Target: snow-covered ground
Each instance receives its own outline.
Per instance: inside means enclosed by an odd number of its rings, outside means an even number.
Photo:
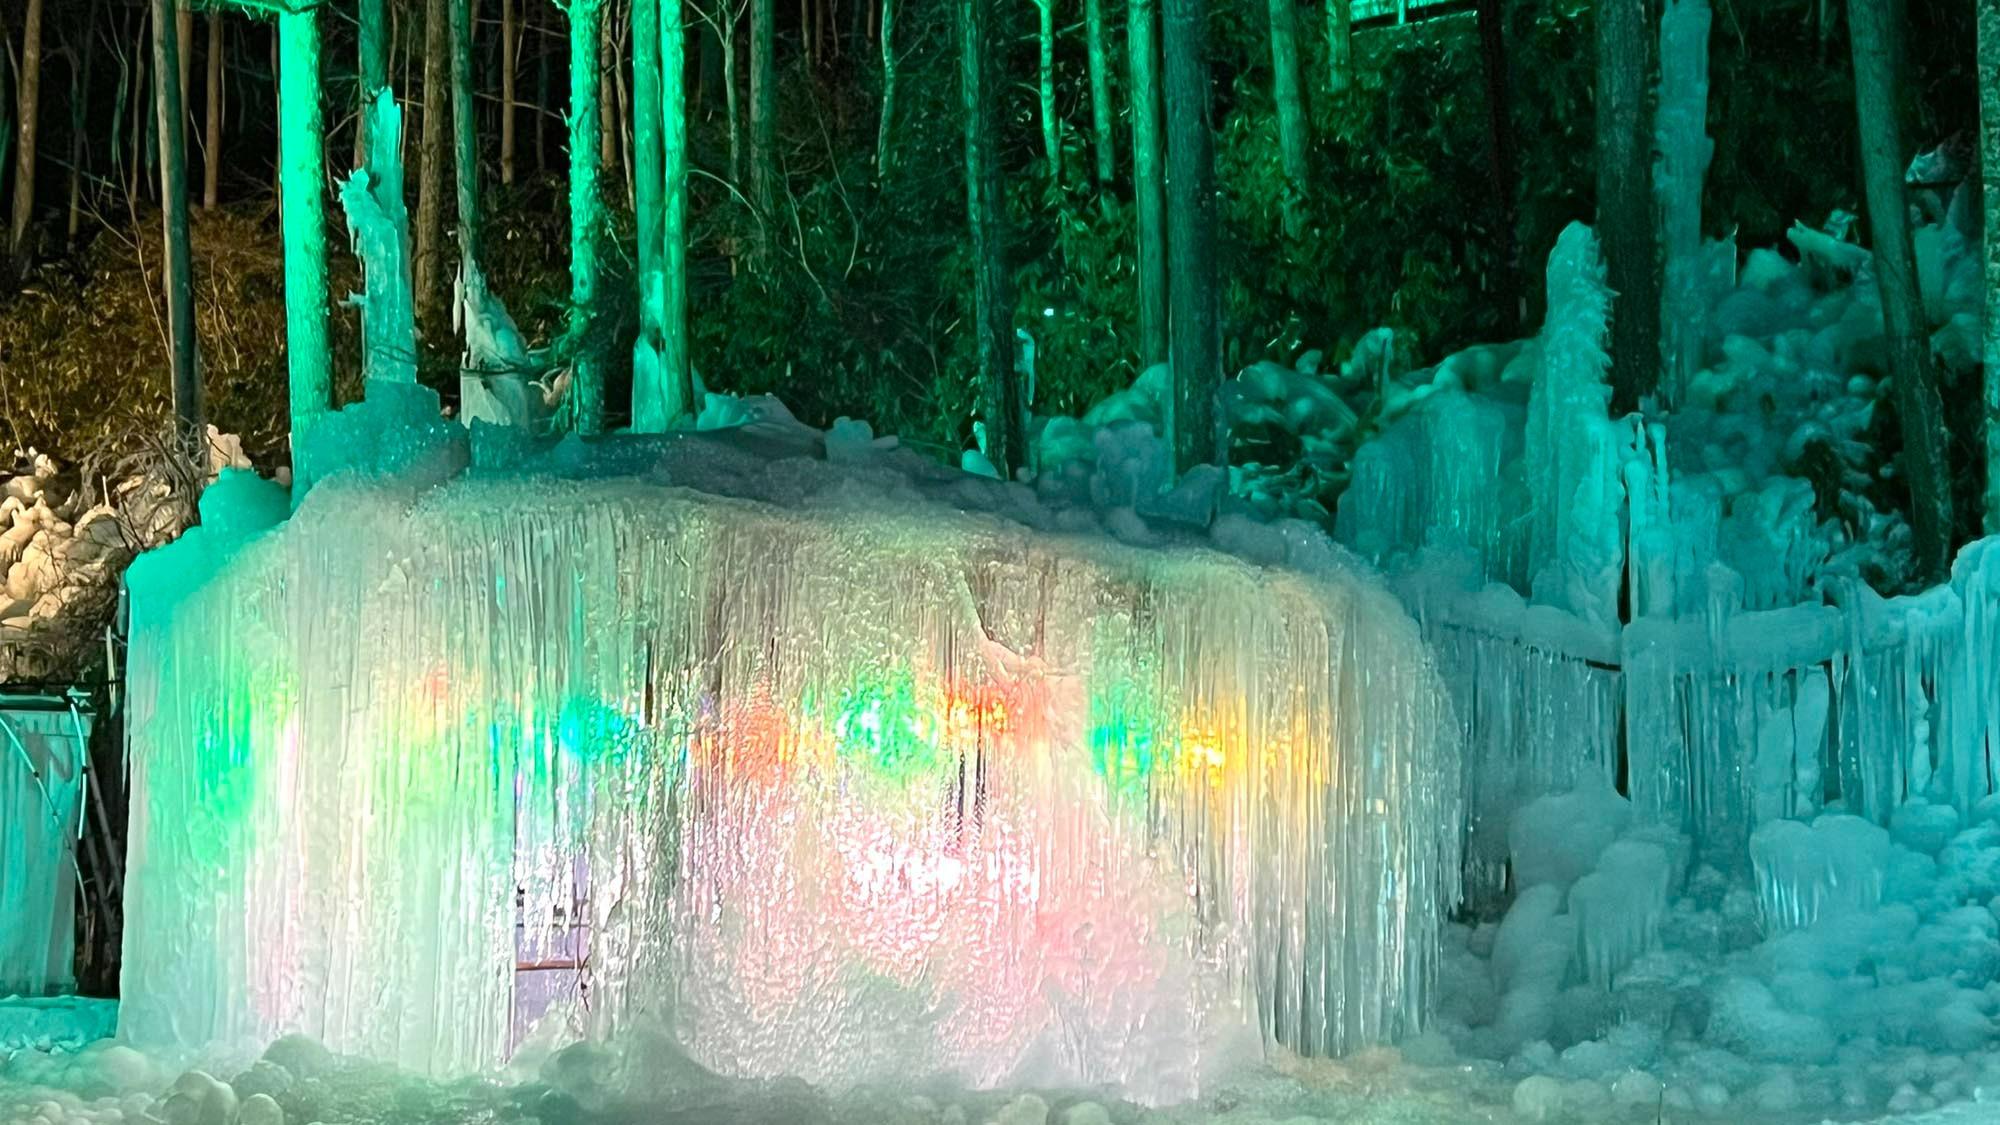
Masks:
[[[26,1051],[0,1062],[0,1121],[12,1125],[153,1125],[156,1121],[211,1125],[321,1122],[325,1125],[481,1125],[498,1122],[660,1122],[681,1125],[1142,1125],[1331,1125],[1505,1125],[1518,1122],[1656,1123],[1856,1121],[1898,1125],[1957,1125],[2000,1120],[2000,1057],[1909,1063],[1911,1074],[1952,1072],[1928,1085],[1986,1073],[1993,1079],[1954,1091],[1952,1102],[1930,1109],[1914,1109],[1928,1094],[1912,1094],[1909,1112],[1887,1114],[1779,1106],[1775,1097],[1708,1110],[1668,1102],[1643,1076],[1612,1083],[1537,1077],[1524,1080],[1499,1063],[1420,1063],[1392,1049],[1377,1049],[1346,1060],[1247,1065],[1194,1103],[1163,1109],[1145,1109],[1090,1090],[968,1090],[937,1081],[829,1093],[795,1081],[730,1082],[705,1075],[684,1060],[656,1049],[616,1054],[580,1047],[549,1061],[539,1074],[491,1081],[431,1082],[368,1063],[337,1059],[305,1040],[276,1043],[262,1060],[212,1071],[184,1070],[108,1041],[73,1052]],[[637,1080],[621,1090],[621,1074]]]

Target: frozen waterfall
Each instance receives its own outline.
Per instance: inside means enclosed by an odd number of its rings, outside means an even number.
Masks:
[[[1459,893],[1461,805],[1457,726],[1417,629],[1390,595],[1319,540],[1285,566],[1258,565],[1202,545],[1138,548],[1052,528],[1081,522],[1040,508],[1028,490],[871,455],[837,466],[796,445],[774,450],[742,435],[567,444],[504,469],[327,478],[281,523],[282,500],[233,475],[210,494],[204,528],[133,568],[131,867],[122,1031],[141,1043],[260,1045],[290,1031],[435,1074],[491,1069],[523,1042],[659,1031],[719,1072],[833,1083],[953,1071],[971,1080],[1105,1083],[1157,1102],[1194,1095],[1204,1063],[1245,1040],[1324,1054],[1389,1039],[1422,1023],[1437,975],[1443,914]]]

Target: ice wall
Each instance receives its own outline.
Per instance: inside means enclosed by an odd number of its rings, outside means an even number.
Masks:
[[[487,1069],[509,1056],[527,975],[580,961],[552,1011],[558,1036],[662,1029],[716,1070],[835,1083],[953,1071],[973,1080],[1110,1082],[1151,1101],[1193,1095],[1205,1060],[1241,1036],[1320,1054],[1385,1040],[1420,1024],[1436,977],[1442,911],[1457,898],[1461,812],[1455,724],[1417,630],[1391,597],[1321,547],[1313,570],[1255,566],[1205,548],[1137,549],[955,509],[1021,503],[1017,487],[747,452],[746,441],[686,437],[561,448],[531,468],[470,472],[432,489],[347,477],[321,482],[287,523],[251,537],[210,528],[134,567],[131,684],[133,795],[122,1031],[141,1042],[258,1044],[293,1030],[433,1073]]]

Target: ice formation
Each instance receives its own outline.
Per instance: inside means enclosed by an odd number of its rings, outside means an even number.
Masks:
[[[1212,1054],[1261,1037],[1309,1054],[1341,1051],[1416,1030],[1431,999],[1443,910],[1457,897],[1460,816],[1456,727],[1417,630],[1397,604],[1313,532],[1220,523],[1211,547],[1135,548],[1083,533],[1094,515],[1043,507],[1026,487],[966,477],[870,440],[828,440],[794,425],[531,449],[499,430],[476,431],[477,467],[419,390],[370,388],[371,398],[315,431],[365,470],[326,477],[286,522],[282,492],[229,473],[205,496],[203,526],[132,567],[131,746],[133,793],[122,1031],[140,1043],[257,1045],[289,1031],[435,1073],[488,1069],[507,1058],[545,1005],[538,1037],[663,1031],[716,1071],[845,1083],[950,1071],[981,1085],[1024,1079],[1113,1084],[1149,1101],[1188,1097]]]
[[[81,710],[64,707],[54,698],[30,706],[0,693],[0,935],[0,997],[16,994],[35,996],[66,990],[74,985],[76,857],[85,788],[90,722]]]

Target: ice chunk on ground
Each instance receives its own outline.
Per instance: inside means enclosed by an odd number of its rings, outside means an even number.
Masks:
[[[1652,841],[1622,840],[1610,845],[1602,854],[1594,871],[1578,880],[1570,892],[1570,912],[1575,916],[1582,964],[1590,983],[1608,988],[1614,976],[1655,944],[1671,891],[1674,863],[1666,848]]]
[[[1567,793],[1539,797],[1520,810],[1510,828],[1508,838],[1514,866],[1515,884],[1524,888],[1547,882],[1564,889],[1597,866],[1600,855],[1613,843],[1630,819],[1630,803],[1610,790],[1586,786]]]
[[[1774,931],[1809,925],[1830,912],[1872,909],[1881,902],[1890,856],[1889,832],[1859,817],[1845,814],[1827,814],[1818,818],[1809,826],[1799,821],[1776,821],[1758,828],[1751,838],[1750,849],[1767,928]]]

